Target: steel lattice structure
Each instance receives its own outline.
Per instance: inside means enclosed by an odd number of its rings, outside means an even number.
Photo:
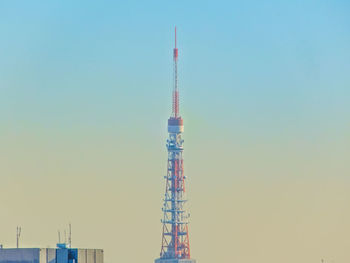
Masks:
[[[186,211],[185,206],[187,200],[185,198],[185,182],[183,154],[183,143],[182,134],[184,130],[183,121],[179,114],[179,97],[177,75],[178,50],[176,46],[176,27],[175,30],[175,46],[173,55],[174,61],[174,82],[172,98],[172,114],[168,121],[168,129],[169,137],[166,144],[168,153],[167,173],[165,177],[166,183],[165,192],[164,205],[162,210],[164,214],[162,221],[163,225],[162,243],[160,257],[162,259],[190,259],[190,249],[188,227],[188,220],[189,216]]]

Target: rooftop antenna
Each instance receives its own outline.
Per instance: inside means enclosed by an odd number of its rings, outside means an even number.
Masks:
[[[59,229],[58,232],[58,243],[61,243],[61,237]]]
[[[19,248],[19,241],[21,234],[21,227],[17,226],[16,231],[16,247]]]
[[[68,243],[70,249],[71,247],[71,243],[72,245],[71,241],[72,243],[71,236],[71,223],[69,223],[69,230]]]
[[[64,243],[66,244],[67,243],[67,239],[66,230],[64,230]]]

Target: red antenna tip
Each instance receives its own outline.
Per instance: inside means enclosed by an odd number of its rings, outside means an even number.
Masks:
[[[177,60],[178,56],[178,50],[176,45],[177,43],[176,29],[176,25],[175,28],[175,41],[174,56],[174,60]]]

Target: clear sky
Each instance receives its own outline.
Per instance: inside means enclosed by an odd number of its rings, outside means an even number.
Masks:
[[[104,248],[106,262],[151,262],[159,255],[161,240],[161,210],[166,168],[166,122],[171,108],[173,30],[178,25],[180,110],[185,122],[185,172],[187,176],[191,215],[190,234],[192,255],[201,263],[218,262],[263,263],[320,262],[322,258],[331,263],[349,262],[350,212],[350,103],[350,2],[344,0],[240,1],[20,1],[0,1],[0,242],[6,247],[15,246],[15,225],[22,225],[22,246],[53,246],[57,240],[57,231],[71,222],[73,226],[73,246]]]

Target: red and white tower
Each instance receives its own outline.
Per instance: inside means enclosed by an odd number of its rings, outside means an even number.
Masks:
[[[169,137],[167,140],[168,160],[167,167],[167,173],[165,177],[166,183],[164,200],[164,204],[162,210],[164,214],[162,220],[163,228],[160,258],[155,260],[155,263],[195,263],[196,261],[190,257],[190,248],[188,226],[189,215],[186,210],[185,207],[187,201],[185,197],[185,182],[183,154],[184,149],[183,144],[182,134],[184,130],[183,121],[179,114],[178,70],[177,72],[178,58],[178,50],[176,44],[176,27],[175,30],[175,47],[173,52],[174,68],[174,78],[172,100],[172,114],[168,121],[168,129]]]

